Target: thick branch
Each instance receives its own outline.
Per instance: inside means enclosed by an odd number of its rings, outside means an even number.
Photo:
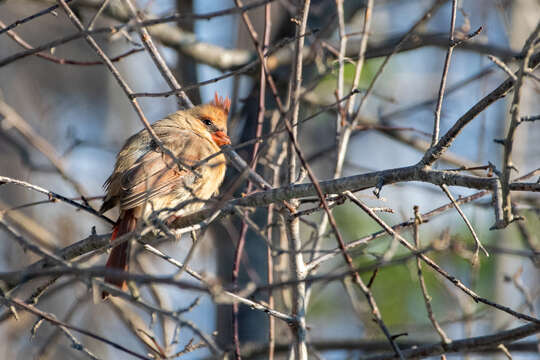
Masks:
[[[496,353],[501,353],[497,346],[503,342],[512,353],[517,352],[537,353],[538,342],[513,342],[524,338],[540,331],[540,326],[534,324],[530,324],[521,327],[491,335],[455,340],[451,345],[446,345],[441,342],[427,345],[421,340],[414,339],[398,341],[399,345],[404,349],[403,352],[406,358],[421,358],[451,353],[479,353],[483,354]],[[359,350],[363,352],[372,352],[390,350],[387,342],[354,339],[354,340],[320,341],[312,341],[310,344],[319,351],[340,350]],[[244,347],[242,354],[246,359],[256,358],[267,351],[266,344],[250,344]],[[394,354],[387,353],[383,355],[377,355],[366,358],[372,360],[395,359]],[[289,344],[285,343],[276,344],[276,352],[282,353],[288,350]]]
[[[496,347],[500,344],[504,344],[521,339],[533,334],[540,332],[540,324],[536,323],[522,326],[514,329],[501,332],[496,334],[465,339],[460,340],[456,340],[449,344],[439,343],[420,347],[413,349],[405,350],[403,355],[407,358],[417,358],[440,355],[442,354],[462,352],[473,352],[490,348]],[[380,355],[364,358],[371,360],[380,360],[393,359],[395,355],[389,353],[384,355]]]

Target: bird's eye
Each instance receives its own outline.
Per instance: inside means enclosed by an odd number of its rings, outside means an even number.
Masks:
[[[207,118],[202,118],[201,121],[207,126],[212,126],[213,124],[211,120]]]

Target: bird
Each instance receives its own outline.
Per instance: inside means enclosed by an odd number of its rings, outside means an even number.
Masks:
[[[231,144],[227,131],[227,120],[231,103],[229,98],[221,98],[216,92],[211,102],[173,113],[150,125],[164,147],[158,144],[148,131],[144,129],[129,137],[119,152],[112,173],[104,184],[106,194],[99,212],[103,213],[118,206],[120,211],[118,219],[114,226],[110,241],[135,230],[139,221],[149,219],[151,215],[157,213],[169,220],[200,209],[213,195],[217,194],[226,172],[226,160],[223,153],[203,161],[219,152],[222,146]],[[127,271],[129,260],[129,241],[125,241],[111,250],[105,268]],[[105,282],[112,284],[125,291],[127,288],[125,280],[110,276],[105,276]],[[161,210],[175,208],[180,208],[173,214]],[[104,290],[101,297],[106,298],[110,295]],[[170,150],[170,153],[162,151],[163,148]],[[171,158],[171,152],[177,159]]]

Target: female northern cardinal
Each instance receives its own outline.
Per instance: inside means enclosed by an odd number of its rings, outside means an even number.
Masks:
[[[200,209],[206,200],[216,193],[223,180],[226,168],[226,161],[222,154],[193,169],[179,168],[176,161],[164,153],[145,128],[128,139],[118,154],[114,170],[104,185],[107,193],[100,211],[104,212],[119,204],[120,214],[112,233],[111,240],[134,230],[139,219],[146,218],[156,210],[172,208],[182,203],[186,204],[175,214],[176,216]],[[166,149],[170,150],[182,164],[192,166],[221,150],[220,147],[231,142],[227,134],[227,118],[231,100],[219,98],[216,92],[214,99],[211,103],[198,106],[191,109],[178,111],[154,123],[152,127]],[[105,267],[127,271],[128,266],[129,242],[125,242],[112,249]],[[104,280],[125,290],[127,282],[106,276]],[[103,297],[109,295],[104,291]]]

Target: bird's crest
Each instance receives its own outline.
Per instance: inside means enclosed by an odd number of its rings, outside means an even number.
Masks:
[[[225,113],[228,114],[230,109],[231,102],[229,98],[228,97],[224,98],[219,96],[217,92],[215,92],[214,99],[212,102],[212,104],[224,110]]]

